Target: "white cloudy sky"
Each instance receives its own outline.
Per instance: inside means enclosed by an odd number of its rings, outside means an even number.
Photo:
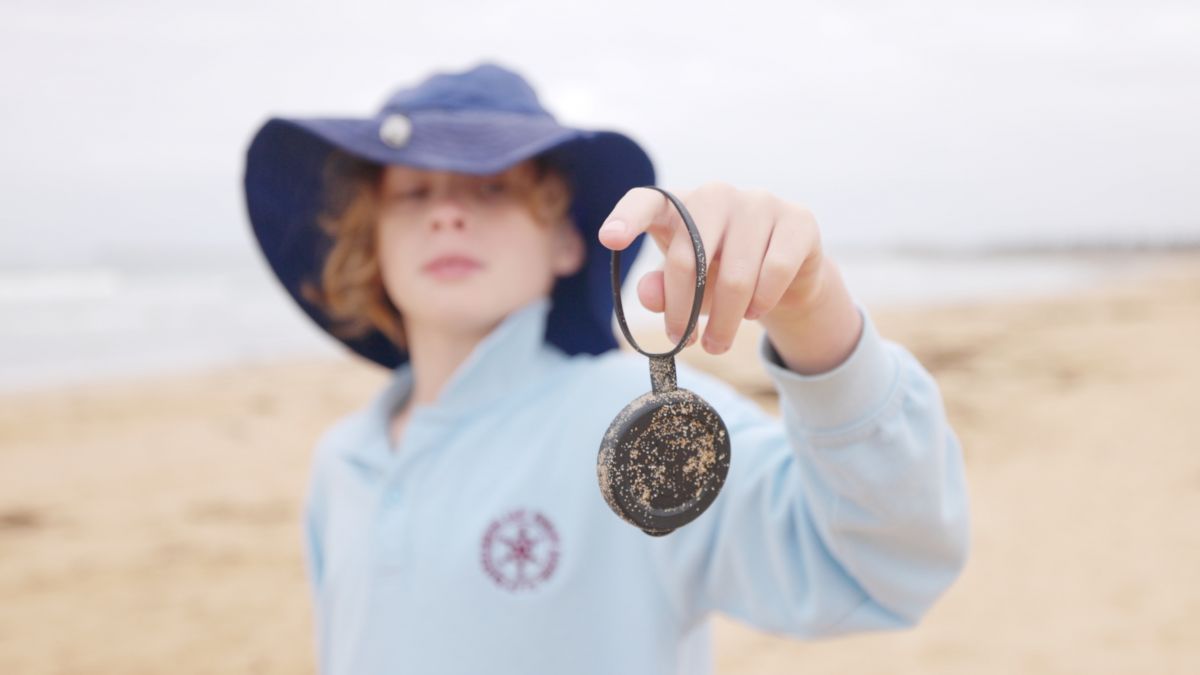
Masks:
[[[846,246],[887,241],[924,247],[1019,241],[1200,239],[1200,4],[1193,2],[828,2],[646,2],[611,0],[580,6],[553,0],[514,2],[323,2],[208,0],[202,3],[2,0],[0,24],[0,266],[253,258],[239,192],[243,147],[267,115],[367,114],[395,87],[439,69],[459,69],[489,58],[524,72],[564,123],[626,131],[649,149],[665,186],[684,188],[712,178],[768,189],[812,207],[831,241]]]

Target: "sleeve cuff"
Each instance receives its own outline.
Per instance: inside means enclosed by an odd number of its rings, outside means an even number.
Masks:
[[[880,336],[868,313],[860,305],[858,309],[863,319],[862,332],[853,351],[841,364],[826,372],[812,375],[799,374],[787,368],[764,332],[760,338],[759,355],[768,374],[775,383],[781,396],[781,404],[803,427],[815,430],[833,430],[855,425],[882,409],[895,386],[898,375],[898,363]]]

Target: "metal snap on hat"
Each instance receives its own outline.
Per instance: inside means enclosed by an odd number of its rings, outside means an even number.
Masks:
[[[388,145],[394,148],[399,148],[404,146],[408,141],[411,136],[412,130],[412,125],[408,118],[404,115],[396,113],[386,116],[380,125],[380,138]]]
[[[648,154],[631,138],[615,131],[579,129],[561,124],[542,106],[533,88],[516,72],[486,61],[465,71],[435,73],[414,86],[398,89],[372,116],[336,118],[271,117],[256,131],[247,149],[244,182],[247,211],[256,239],[270,267],[300,307],[322,328],[359,354],[390,369],[406,362],[409,356],[377,331],[357,339],[345,339],[332,332],[332,319],[300,293],[305,281],[318,279],[331,243],[316,221],[322,205],[322,171],[329,155],[335,148],[371,162],[474,174],[494,174],[533,156],[546,154],[567,176],[575,195],[569,211],[587,246],[586,262],[577,274],[559,279],[551,293],[552,306],[547,319],[546,340],[567,353],[601,353],[617,346],[611,327],[613,312],[607,267],[610,251],[597,240],[598,227],[627,190],[655,182],[654,168]],[[641,237],[630,245],[620,276],[623,281],[641,244]]]

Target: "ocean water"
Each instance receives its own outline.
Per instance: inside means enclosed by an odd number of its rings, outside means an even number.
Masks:
[[[26,390],[106,378],[124,378],[164,372],[186,372],[213,365],[262,362],[295,356],[336,354],[336,343],[315,328],[264,269],[134,272],[102,267],[0,271],[0,391]]]
[[[184,373],[219,365],[263,363],[298,357],[328,357],[346,353],[340,344],[320,331],[294,304],[264,265],[248,264],[231,267],[194,267],[172,270],[129,270],[109,265],[0,271],[0,392],[30,391],[74,383],[168,373]],[[869,307],[912,306],[1059,293],[1152,273],[1160,263],[1159,257],[1145,253],[1110,251],[1081,254],[1065,252],[982,254],[850,253],[836,256],[855,297]],[[629,322],[636,327],[657,327],[661,319],[640,306],[629,282],[623,299]],[[632,280],[661,264],[658,253],[648,248],[635,264]]]

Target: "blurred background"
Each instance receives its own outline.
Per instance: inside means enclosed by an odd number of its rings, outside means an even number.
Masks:
[[[890,337],[908,346],[936,375],[967,452],[975,517],[973,561],[962,581],[917,631],[803,644],[718,619],[717,672],[1200,672],[1200,436],[1193,384],[1200,373],[1200,6],[1186,2],[740,2],[736,3],[380,2],[308,3],[216,0],[194,6],[121,0],[100,3],[6,0],[0,6],[0,607],[0,673],[312,672],[310,629],[296,518],[312,442],[323,428],[373,395],[385,374],[352,358],[302,316],[266,269],[245,219],[241,188],[244,148],[268,116],[368,115],[398,86],[490,59],[523,72],[561,122],[628,133],[651,152],[663,187],[689,189],[711,179],[767,190],[811,208],[852,289]],[[773,408],[773,393],[753,355],[752,325],[729,356],[690,356]],[[650,270],[661,260],[648,245],[637,266]],[[642,312],[637,326],[652,333],[657,318]]]

